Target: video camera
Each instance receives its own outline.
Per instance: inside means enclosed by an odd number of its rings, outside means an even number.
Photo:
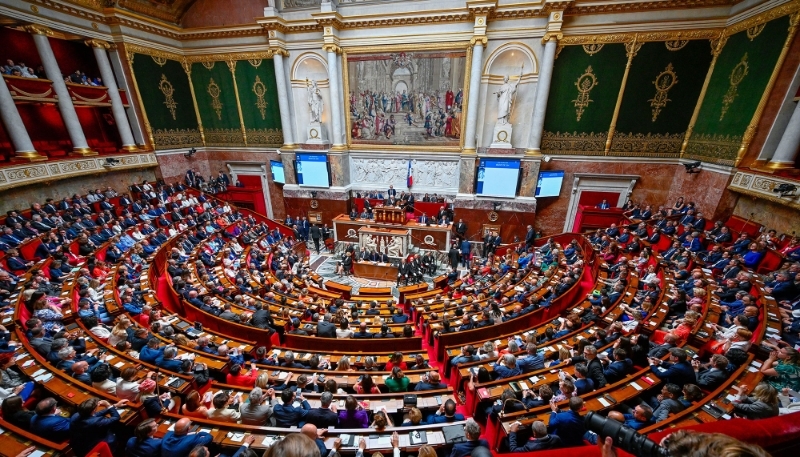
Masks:
[[[614,446],[618,447],[625,451],[638,457],[669,457],[669,453],[667,449],[661,446],[635,430],[621,423],[590,411],[585,418],[585,422],[587,429],[595,433],[599,436],[599,440],[603,440],[610,435],[614,440]]]

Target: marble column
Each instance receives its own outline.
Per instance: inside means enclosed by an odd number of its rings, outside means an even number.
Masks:
[[[295,146],[294,134],[290,114],[290,106],[288,96],[284,64],[284,56],[288,57],[288,51],[279,48],[275,53],[273,58],[274,64],[279,108],[282,130],[284,147],[290,148]]]
[[[328,78],[331,107],[332,129],[331,138],[332,136],[332,147],[335,149],[343,149],[342,136],[342,121],[341,117],[342,113],[341,107],[341,103],[338,71],[336,46],[332,45],[327,45],[324,49],[327,53],[328,73]]]
[[[15,103],[3,77],[0,75],[0,116],[10,139],[15,149],[15,157],[22,160],[37,161],[47,160],[47,157],[39,154],[35,149],[31,141],[24,124],[20,116]]]
[[[464,136],[464,152],[469,152],[474,153],[476,150],[476,127],[479,103],[479,99],[482,71],[483,51],[487,41],[486,37],[478,37],[473,39],[474,42],[471,63],[469,86],[467,114]]]
[[[796,105],[789,122],[773,155],[768,165],[768,168],[776,170],[795,168],[795,164],[800,146],[800,102],[796,102]]]
[[[64,123],[73,146],[73,154],[87,156],[98,154],[90,149],[81,126],[61,71],[50,45],[48,36],[53,32],[45,27],[34,25],[29,25],[24,28],[31,33],[47,77],[52,83],[53,88],[58,98],[58,106]]]
[[[101,77],[108,90],[109,97],[111,101],[112,114],[116,124],[122,143],[122,148],[127,151],[132,152],[138,150],[128,121],[127,115],[120,96],[116,81],[108,56],[107,51],[110,47],[108,43],[98,40],[86,40],[86,44],[92,48],[97,62]]]
[[[339,87],[340,109],[342,122],[341,123],[341,134],[343,143],[346,143],[347,119],[346,107],[344,99],[344,87],[343,77],[344,73],[343,66],[344,65],[342,53],[338,53],[337,56],[337,70]]]
[[[557,35],[549,35],[549,39],[546,42],[542,59],[537,86],[533,112],[533,117],[530,134],[530,137],[526,154],[531,155],[540,155],[544,121],[553,71],[555,56],[557,45]]]

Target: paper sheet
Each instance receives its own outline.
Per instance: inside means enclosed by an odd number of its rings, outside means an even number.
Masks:
[[[611,404],[605,398],[601,397],[599,397],[598,400],[604,407],[609,407]]]

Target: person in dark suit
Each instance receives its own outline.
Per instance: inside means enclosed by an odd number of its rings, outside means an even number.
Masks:
[[[407,263],[404,257],[398,267],[397,282],[397,286],[399,286],[401,281],[405,281],[406,284],[408,284],[408,280],[412,274],[411,266]]]
[[[720,354],[716,354],[711,357],[710,364],[708,368],[703,369],[699,361],[692,361],[692,366],[695,371],[696,377],[696,385],[706,390],[711,391],[715,389],[728,379],[729,375],[726,369],[729,362],[727,358]]]
[[[319,321],[317,325],[317,336],[325,338],[336,338],[336,327],[333,323],[326,321],[326,315],[319,316]]]
[[[650,361],[652,374],[664,381],[682,387],[687,384],[696,384],[696,375],[694,370],[688,359],[688,354],[683,348],[673,348],[669,350],[670,356],[670,362],[664,362],[660,359],[651,358]]]
[[[168,431],[164,436],[162,440],[162,448],[161,455],[165,456],[188,457],[191,451],[198,446],[204,446],[213,441],[213,436],[206,432],[189,433],[192,425],[190,418],[182,418],[176,422],[172,431]]]
[[[579,411],[583,408],[584,402],[580,397],[574,396],[569,399],[569,410],[565,412],[560,412],[555,402],[550,403],[552,411],[550,417],[548,429],[549,432],[559,437],[565,447],[583,446],[583,437],[586,431],[585,422]]]
[[[450,265],[453,270],[457,269],[460,258],[460,253],[456,245],[452,244],[450,249],[448,253],[448,258]]]
[[[589,345],[584,348],[583,356],[576,356],[571,359],[571,363],[585,362],[588,370],[588,378],[592,379],[596,388],[599,389],[604,387],[607,383],[602,364],[597,357],[597,349],[593,346]]]
[[[281,396],[282,404],[275,404],[273,408],[273,416],[277,427],[282,427],[287,428],[297,426],[307,415],[311,408],[307,400],[300,395],[297,399],[301,402],[299,407],[293,405],[295,398],[295,392],[288,389],[281,392]]]
[[[142,421],[137,427],[134,432],[134,436],[128,440],[125,449],[125,455],[131,457],[157,457],[161,455],[161,448],[162,440],[154,437],[158,425],[153,418]]]
[[[106,442],[111,450],[116,448],[116,437],[110,428],[121,419],[117,409],[125,405],[128,400],[122,400],[113,405],[104,400],[99,401],[95,398],[91,398],[84,401],[78,406],[77,411],[70,419],[70,445],[77,456],[86,456],[89,451],[102,441]],[[98,406],[102,407],[98,412],[94,412]]]
[[[604,375],[608,383],[616,382],[624,378],[632,369],[633,365],[631,360],[627,356],[627,350],[620,348],[613,350],[614,360],[608,367],[604,369]]]
[[[654,347],[649,351],[648,356],[650,358],[663,358],[671,349],[675,347],[676,340],[675,336],[671,334],[667,334],[664,338],[664,343],[660,345]]]
[[[322,234],[320,227],[316,223],[309,228],[310,237],[313,241],[317,254],[321,253],[320,252],[320,241]]]
[[[561,438],[554,434],[548,434],[546,425],[541,421],[535,421],[531,426],[532,436],[526,443],[518,443],[517,438],[517,432],[520,426],[519,422],[514,422],[511,426],[509,432],[509,449],[511,453],[527,452],[559,448],[563,446]]]
[[[54,398],[45,398],[38,403],[35,409],[35,415],[31,418],[30,427],[30,431],[38,436],[47,437],[48,440],[55,442],[61,442],[69,438],[70,430],[70,421],[58,414],[57,403]]]
[[[424,211],[420,217],[419,216],[418,223],[421,224],[428,224],[430,221],[430,219]]]
[[[528,225],[526,234],[525,239],[526,248],[529,248],[534,244],[536,232],[535,231],[531,225]]]
[[[387,200],[389,197],[393,197],[392,198],[396,197],[396,191],[393,187],[393,185],[390,185],[388,190],[387,191]]]
[[[352,338],[361,339],[367,339],[372,338],[372,333],[367,330],[367,326],[366,322],[361,322],[359,325],[359,331],[358,331],[354,333]]]
[[[458,223],[456,223],[454,228],[459,238],[463,238],[462,239],[466,237],[467,230],[467,226],[463,221],[463,219],[459,219]]]
[[[465,457],[470,456],[475,448],[479,446],[490,447],[487,441],[480,438],[481,429],[479,424],[470,418],[467,421],[464,427],[465,435],[468,441],[455,444],[450,454],[450,457]]]
[[[320,397],[320,407],[311,409],[307,412],[304,418],[304,422],[307,424],[312,424],[321,429],[326,429],[338,426],[338,415],[334,408],[330,408],[333,400],[333,394],[330,392],[324,392]]]

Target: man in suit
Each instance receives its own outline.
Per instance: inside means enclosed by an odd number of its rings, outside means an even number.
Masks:
[[[509,432],[509,450],[513,453],[543,450],[558,448],[564,446],[561,438],[554,434],[548,434],[547,426],[541,421],[535,421],[531,426],[532,436],[526,443],[518,443],[517,438],[517,432],[521,423],[515,421],[511,426]]]
[[[467,229],[467,225],[463,222],[463,219],[459,219],[458,223],[454,227],[458,237],[464,239],[466,236]]]
[[[591,345],[584,347],[583,357],[579,356],[571,358],[571,363],[585,362],[588,370],[588,377],[593,380],[596,389],[603,388],[607,383],[602,364],[597,357],[597,348]]]
[[[162,368],[167,371],[180,372],[181,370],[182,361],[174,358],[177,356],[178,351],[175,346],[169,346],[164,349],[162,356],[157,358],[155,363],[158,367]]]
[[[448,388],[446,384],[441,383],[439,372],[431,370],[427,375],[423,376],[420,382],[418,382],[414,390],[415,391],[422,391],[444,389]]]
[[[535,231],[531,225],[528,225],[526,234],[525,239],[526,248],[530,248],[534,243],[535,239]]]
[[[412,275],[411,266],[407,263],[405,258],[402,258],[399,266],[398,267],[397,282],[397,286],[399,286],[401,281],[405,281],[406,284],[408,284],[408,280]]]
[[[428,224],[430,219],[425,212],[423,212],[418,221],[419,224]]]
[[[190,418],[182,418],[176,422],[173,430],[166,433],[162,440],[161,457],[188,457],[192,450],[198,446],[205,446],[213,440],[213,436],[206,432],[189,432],[192,425]]]
[[[710,363],[708,368],[703,369],[699,360],[692,360],[692,366],[696,375],[696,385],[701,388],[710,391],[714,390],[730,377],[726,369],[729,362],[727,358],[720,354],[716,354],[711,357]]]
[[[467,420],[467,421],[464,427],[465,435],[468,441],[455,444],[450,454],[450,457],[465,457],[470,456],[475,448],[479,446],[489,447],[488,441],[479,438],[481,433],[480,425],[471,418]]]
[[[387,199],[389,199],[389,197],[394,198],[396,197],[396,191],[393,187],[393,185],[390,185],[388,190],[387,193]]]
[[[294,391],[287,389],[281,392],[281,396],[282,404],[275,404],[273,407],[273,416],[277,427],[290,428],[298,425],[306,416],[311,409],[310,405],[307,400],[303,398],[302,393],[297,397]],[[294,406],[295,399],[300,402],[300,406]]]
[[[309,410],[304,417],[304,422],[307,424],[312,424],[320,429],[326,429],[338,426],[338,416],[335,404],[332,404],[333,400],[333,394],[330,392],[324,392],[320,397],[320,407]]]
[[[620,348],[618,348],[613,351],[614,361],[608,365],[608,367],[604,369],[604,375],[608,383],[612,383],[616,382],[624,378],[632,369],[632,361],[627,356],[627,350]]]
[[[669,350],[670,356],[670,362],[664,362],[660,359],[650,358],[650,365],[653,375],[666,382],[675,384],[682,387],[687,384],[696,384],[696,375],[692,366],[688,360],[688,353],[683,348],[673,348]]]
[[[367,330],[367,326],[366,322],[360,322],[359,325],[359,330],[353,334],[352,338],[359,339],[369,339],[373,337],[371,333]]]
[[[320,315],[317,327],[317,336],[325,338],[336,338],[336,326],[332,323],[327,321],[326,318],[327,315]]]
[[[648,356],[650,358],[656,358],[661,359],[665,355],[673,348],[674,348],[677,340],[674,334],[667,334],[664,338],[664,343],[660,345],[654,347],[649,351]]]
[[[544,368],[544,356],[537,353],[537,347],[536,343],[528,343],[526,348],[527,356],[518,358],[517,363],[517,367],[524,373],[530,372]]]
[[[320,252],[320,240],[322,236],[322,233],[320,228],[317,224],[313,224],[309,229],[309,233],[312,240],[313,240],[314,244],[317,254],[321,253]]]
[[[608,209],[611,207],[606,199],[603,199],[600,203],[596,205],[596,208],[599,209]]]
[[[49,440],[56,442],[62,442],[69,438],[70,426],[70,421],[66,418],[61,416],[57,407],[57,403],[55,399],[49,397],[39,401],[35,409],[35,415],[31,418],[30,427],[30,431],[38,436],[45,437]]]
[[[549,422],[548,431],[552,433],[560,438],[564,446],[568,447],[579,446],[583,446],[583,437],[586,431],[585,421],[580,413],[584,403],[580,397],[574,396],[569,399],[569,410],[564,412],[559,411],[556,403],[551,401],[551,413]]]

